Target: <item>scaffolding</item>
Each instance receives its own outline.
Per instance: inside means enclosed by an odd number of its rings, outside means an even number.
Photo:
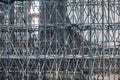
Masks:
[[[0,80],[120,80],[120,43],[119,45],[120,39],[120,0],[0,0]]]

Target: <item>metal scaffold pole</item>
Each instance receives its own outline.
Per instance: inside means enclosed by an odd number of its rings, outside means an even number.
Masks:
[[[105,47],[104,43],[105,45],[104,40],[104,11],[105,13],[104,8],[104,0],[102,0],[102,80],[104,80],[105,71],[104,73],[105,69],[105,65],[104,56],[105,52],[104,51]]]

